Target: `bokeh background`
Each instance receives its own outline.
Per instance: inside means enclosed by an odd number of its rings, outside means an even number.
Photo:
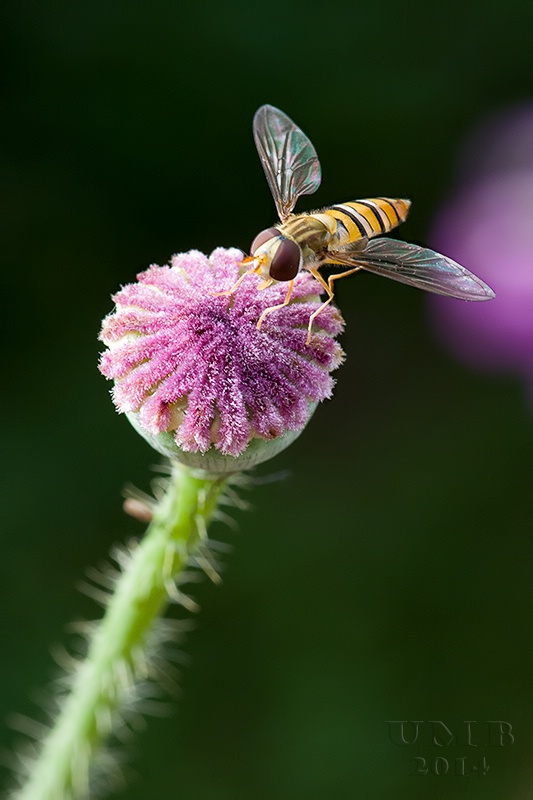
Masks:
[[[87,566],[104,559],[112,543],[142,534],[142,527],[121,512],[121,491],[127,482],[147,490],[157,458],[112,407],[106,382],[96,371],[99,321],[111,308],[110,294],[150,263],[165,263],[174,251],[248,245],[256,233],[274,220],[273,206],[251,138],[251,119],[265,101],[281,107],[309,133],[321,158],[325,180],[314,198],[302,198],[299,211],[366,195],[409,196],[413,213],[397,236],[430,245],[436,219],[464,177],[464,143],[487,119],[533,101],[533,5],[525,0],[327,4],[304,0],[219,2],[8,0],[3,4],[2,261],[4,347],[2,406],[4,468],[2,511],[0,718],[14,711],[39,716],[32,698],[57,672],[49,651],[72,619],[96,616],[94,604],[75,589]],[[532,408],[523,374],[461,361],[432,323],[434,308],[421,292],[366,274],[340,283],[336,294],[348,325],[342,342],[347,354],[334,399],[320,407],[306,433],[287,451],[256,471],[258,479],[289,472],[247,491],[254,510],[234,513],[241,529],[212,531],[232,545],[221,587],[201,583],[193,592],[203,608],[186,643],[181,697],[169,718],[152,719],[129,753],[136,774],[120,797],[222,800],[342,800],[354,798],[533,798],[533,681]],[[461,739],[449,748],[432,745],[427,720],[439,720],[455,731],[474,719],[474,748]],[[417,743],[402,748],[390,737],[386,720],[424,720]],[[487,719],[511,723],[515,741],[487,746]],[[17,737],[3,724],[0,744],[7,749]],[[525,225],[531,226],[533,209],[522,204]],[[502,250],[502,283],[510,269]],[[467,775],[454,774],[462,757]]]

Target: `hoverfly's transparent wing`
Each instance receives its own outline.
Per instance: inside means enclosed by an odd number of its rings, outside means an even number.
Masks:
[[[314,193],[321,183],[321,167],[315,150],[309,139],[291,119],[278,109],[269,105],[264,105],[259,108],[254,117],[253,125],[254,139],[276,206],[280,220],[284,223],[290,215],[299,196]]]
[[[365,249],[339,251],[332,254],[331,262],[364,269],[391,279],[437,294],[473,301],[484,301],[494,298],[495,294],[491,288],[478,277],[453,260],[430,249],[391,239],[375,239],[367,242]]]

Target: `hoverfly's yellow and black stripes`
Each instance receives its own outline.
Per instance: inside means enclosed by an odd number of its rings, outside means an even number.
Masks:
[[[353,242],[361,238],[368,238],[387,233],[406,219],[410,205],[410,201],[404,199],[382,198],[372,198],[361,200],[353,201],[329,207],[322,212],[335,219],[337,224],[336,238],[339,243],[346,244]]]

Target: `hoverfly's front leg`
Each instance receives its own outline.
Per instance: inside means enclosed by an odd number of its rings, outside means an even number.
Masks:
[[[289,281],[288,289],[283,303],[270,307],[269,307],[263,311],[257,323],[257,329],[261,329],[260,328],[266,316],[273,311],[283,308],[289,304],[293,289],[294,283],[294,279]]]
[[[214,293],[211,294],[216,297],[223,296],[229,296],[234,293],[244,279],[249,275],[253,273],[259,274],[261,270],[261,262],[259,262],[243,273],[232,287],[228,290],[223,291]],[[252,256],[244,258],[241,264],[246,264],[251,262],[255,262],[258,260]]]
[[[334,297],[333,282],[339,278],[346,277],[361,269],[361,267],[356,267],[341,273],[331,275],[326,283],[326,281],[319,272],[317,267],[313,268],[308,267],[308,269],[328,294],[328,299],[315,311],[311,315],[309,319],[306,345],[310,344],[312,326],[315,319],[332,301]]]

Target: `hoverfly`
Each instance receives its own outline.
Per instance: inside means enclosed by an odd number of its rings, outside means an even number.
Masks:
[[[313,321],[334,298],[334,281],[363,269],[435,293],[466,300],[481,301],[492,299],[495,295],[487,284],[453,260],[430,249],[392,239],[376,239],[372,238],[387,233],[405,220],[410,206],[410,200],[380,197],[346,202],[316,211],[293,215],[293,210],[299,196],[314,193],[321,183],[321,168],[314,146],[300,128],[285,113],[270,105],[263,105],[256,112],[253,123],[254,139],[277,210],[280,222],[258,234],[252,243],[251,255],[242,262],[252,265],[229,291],[219,294],[231,294],[248,274],[255,273],[263,279],[257,289],[264,289],[277,282],[288,282],[287,294],[283,303],[265,309],[256,324],[259,329],[267,314],[289,304],[296,275],[303,269],[309,270],[328,295],[324,303],[310,316],[306,344],[310,341]],[[325,265],[344,269],[325,280],[318,270]]]

